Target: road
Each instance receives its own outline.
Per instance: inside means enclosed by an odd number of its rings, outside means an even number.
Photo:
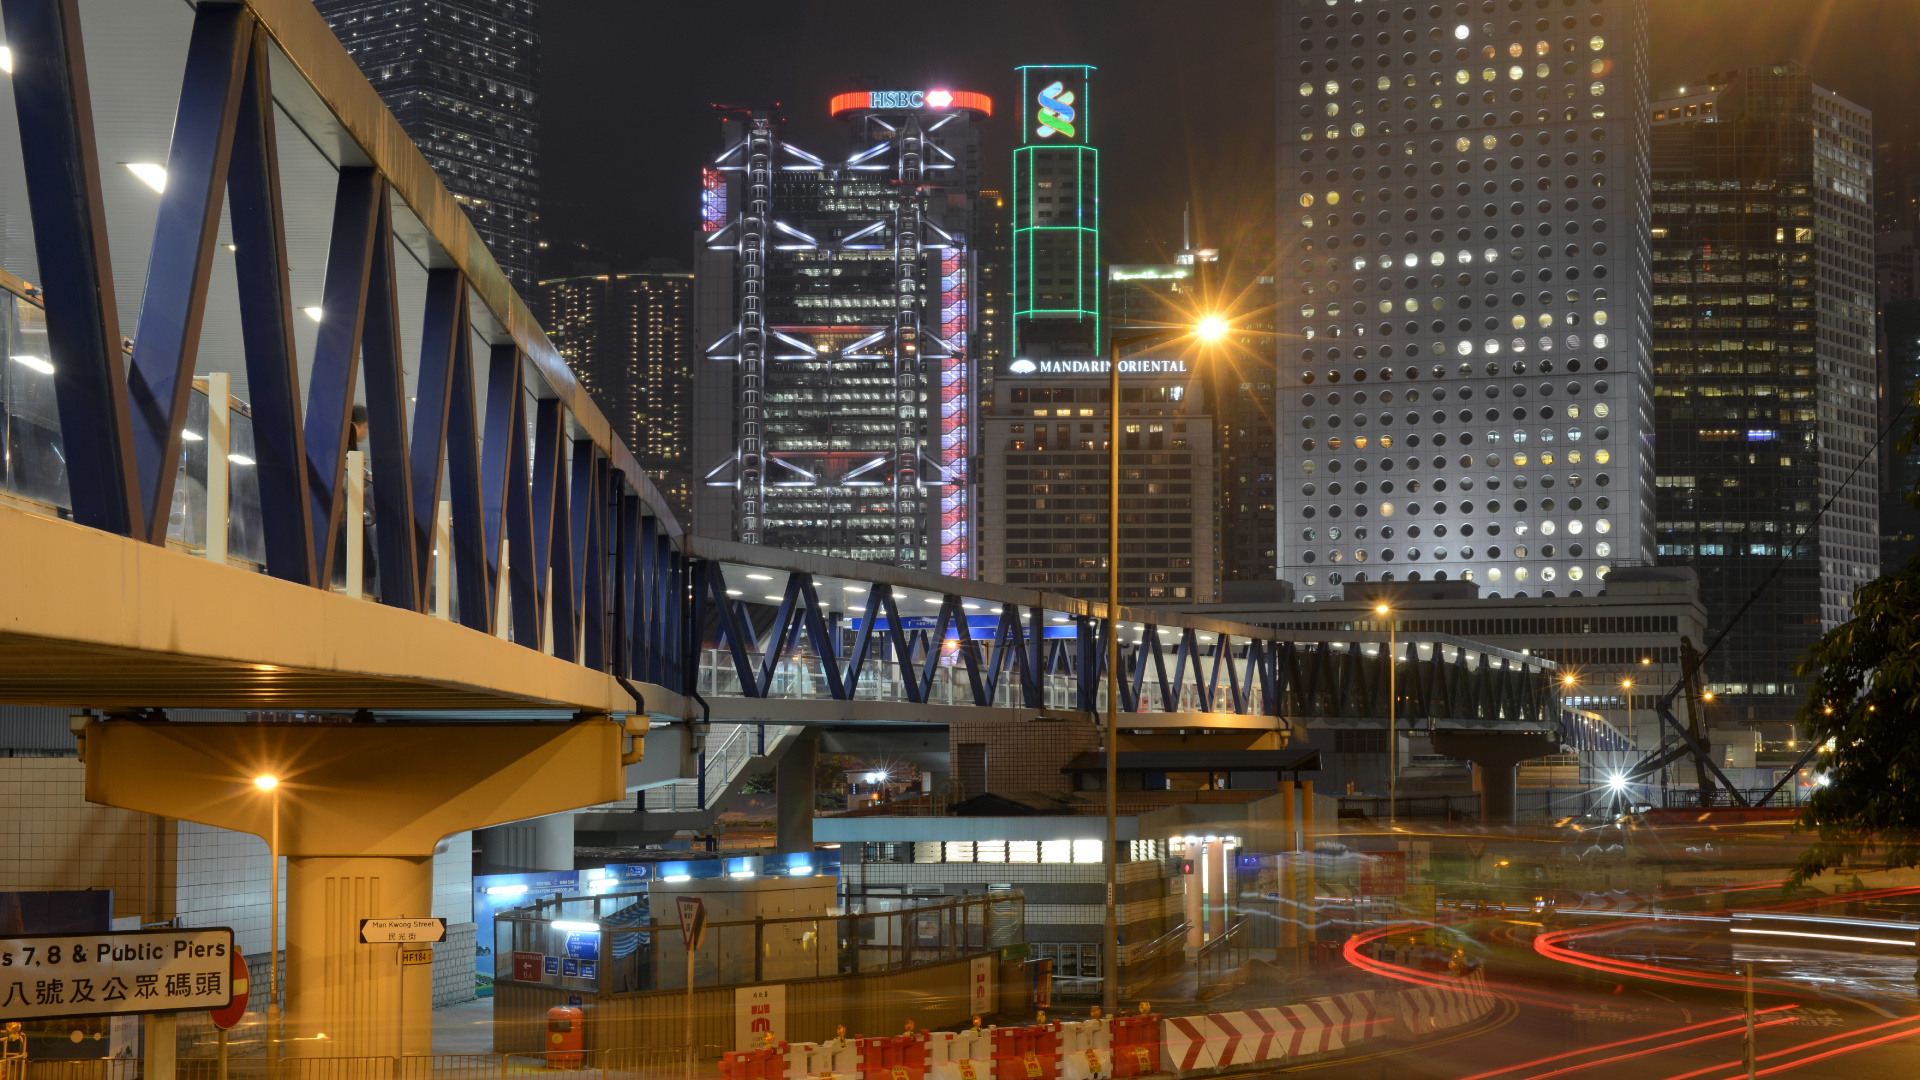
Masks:
[[[1480,1021],[1421,1043],[1340,1060],[1286,1067],[1274,1072],[1315,1074],[1328,1080],[1545,1080],[1550,1076],[1587,1080],[1736,1080],[1747,1075],[1741,1059],[1744,1030],[1743,966],[1751,960],[1756,973],[1756,1075],[1855,1080],[1920,1076],[1920,1003],[1916,1002],[1913,958],[1806,948],[1736,945],[1719,923],[1578,920],[1551,927],[1506,916],[1460,923],[1455,929],[1479,947],[1490,986],[1500,994],[1495,1009]]]

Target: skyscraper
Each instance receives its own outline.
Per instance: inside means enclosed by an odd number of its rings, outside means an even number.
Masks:
[[[459,204],[515,288],[529,295],[536,278],[539,207],[537,87],[541,44],[535,25],[538,0],[437,0],[432,4],[397,6],[388,0],[314,0],[318,10]]]
[[[1090,357],[1105,344],[1101,334],[1098,150],[1093,146],[1089,95],[1092,67],[1083,65],[1021,66],[1020,142],[1013,155],[1013,229],[1011,262],[1013,310],[1011,357],[1033,359],[1042,355]]]
[[[992,113],[985,94],[934,89],[858,91],[835,96],[828,108],[848,125],[846,152],[822,158],[785,140],[781,115],[767,108],[724,111],[722,148],[702,176],[703,225],[697,269],[696,323],[705,354],[696,367],[695,524],[701,534],[973,577],[973,533],[969,468],[977,404],[973,343],[977,282],[970,247],[977,194],[979,123]]]
[[[1710,661],[1709,678],[1732,717],[1753,722],[1787,721],[1805,697],[1792,666],[1822,630],[1848,618],[1853,589],[1878,573],[1878,465],[1871,453],[1877,420],[1872,245],[1871,116],[1866,110],[1813,83],[1799,64],[1785,63],[1729,71],[1653,100],[1653,251],[1659,554],[1662,562],[1684,562],[1696,568],[1712,634],[1724,628],[1785,555],[1792,557]],[[1814,532],[1814,516],[1830,498],[1835,504]]]
[[[689,450],[693,362],[693,274],[679,270],[655,269],[626,273],[584,272],[595,268],[582,266],[574,276],[541,280],[535,298],[536,310],[551,339],[632,452],[683,516],[690,511],[691,484]]]
[[[1343,581],[1469,579],[1491,596],[1592,594],[1615,564],[1653,558],[1646,175],[1646,16],[1641,0],[1588,0],[1545,7],[1514,0],[1430,7],[1287,0],[1280,9],[1281,134],[1278,248],[1280,367],[1278,567],[1304,600],[1338,595]]]

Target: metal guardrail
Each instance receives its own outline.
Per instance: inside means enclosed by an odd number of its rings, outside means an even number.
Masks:
[[[1250,956],[1246,932],[1248,923],[1244,916],[1236,919],[1226,931],[1202,945],[1197,955],[1197,970],[1196,993],[1202,998],[1224,989],[1228,979]]]

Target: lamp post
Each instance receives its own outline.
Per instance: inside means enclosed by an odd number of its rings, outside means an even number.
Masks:
[[[278,1004],[279,944],[279,867],[278,844],[279,818],[279,778],[271,774],[262,774],[252,779],[255,787],[269,796],[271,808],[271,820],[269,838],[269,884],[270,906],[269,970],[266,1016],[269,1071],[276,1075],[280,1048],[278,1024],[280,1013]]]
[[[1388,718],[1389,752],[1389,796],[1388,821],[1390,829],[1396,824],[1397,792],[1397,694],[1395,655],[1397,640],[1396,634],[1397,626],[1390,607],[1384,603],[1375,607],[1376,614],[1386,618],[1389,632],[1389,645],[1387,653],[1387,661],[1389,681],[1389,714]]]
[[[1225,320],[1208,316],[1193,326],[1159,326],[1109,334],[1109,406],[1107,508],[1109,530],[1106,652],[1107,686],[1106,748],[1105,917],[1103,944],[1103,1006],[1109,1015],[1117,1015],[1119,955],[1117,905],[1117,728],[1119,693],[1118,590],[1120,442],[1121,424],[1119,364],[1121,345],[1191,334],[1208,343],[1223,337],[1229,328]]]
[[[1631,678],[1622,679],[1622,687],[1625,692],[1625,699],[1630,747],[1630,752],[1637,752],[1637,742],[1632,715],[1631,690],[1634,684]]]

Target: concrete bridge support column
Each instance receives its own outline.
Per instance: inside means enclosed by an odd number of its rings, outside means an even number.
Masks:
[[[361,919],[432,916],[433,851],[448,834],[541,817],[624,797],[623,766],[639,755],[623,746],[633,730],[602,717],[555,723],[250,724],[112,721],[87,723],[80,733],[88,801],[254,834],[287,859],[284,1055],[291,1058],[431,1054],[432,965],[403,967],[395,945],[360,942]]]
[[[1476,768],[1482,795],[1482,823],[1508,825],[1515,823],[1517,803],[1517,766],[1520,761],[1559,753],[1560,741],[1550,736],[1534,733],[1435,731],[1431,737],[1435,753],[1471,761]]]
[[[289,857],[287,868],[287,1002],[284,1044],[286,1057],[365,1057],[431,1053],[432,965],[402,966],[398,945],[359,943],[361,919],[426,915],[431,911],[434,859],[427,857]]]
[[[811,852],[814,848],[813,828],[816,800],[816,767],[818,752],[818,735],[808,732],[795,739],[778,762],[776,774],[777,804],[777,853]]]

